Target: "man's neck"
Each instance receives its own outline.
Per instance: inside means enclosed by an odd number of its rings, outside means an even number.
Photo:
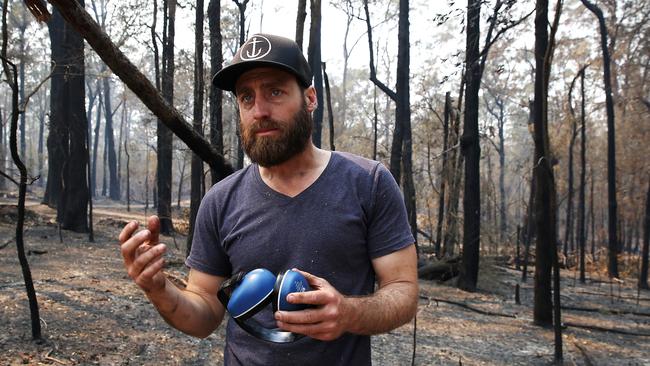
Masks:
[[[259,171],[263,181],[271,188],[276,191],[291,197],[298,195],[316,181],[322,173],[327,165],[331,156],[331,152],[320,149],[316,147],[310,142],[303,152],[300,153],[283,163],[275,166],[267,167],[259,166]]]

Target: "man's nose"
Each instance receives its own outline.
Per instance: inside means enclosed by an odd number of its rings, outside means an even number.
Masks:
[[[256,98],[255,101],[253,112],[253,117],[257,120],[268,118],[270,114],[270,106],[268,102],[263,98]]]

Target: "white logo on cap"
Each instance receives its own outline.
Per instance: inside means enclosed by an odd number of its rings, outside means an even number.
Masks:
[[[270,42],[265,36],[255,35],[248,41],[243,45],[240,54],[240,58],[245,61],[257,60],[266,56],[270,52],[272,47]]]

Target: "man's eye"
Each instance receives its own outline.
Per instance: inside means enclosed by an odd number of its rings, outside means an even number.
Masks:
[[[274,89],[271,91],[271,95],[275,97],[278,96],[280,96],[282,93],[282,91],[278,89]]]
[[[241,95],[239,99],[240,99],[240,103],[247,104],[251,103],[253,99],[252,96],[248,95]]]

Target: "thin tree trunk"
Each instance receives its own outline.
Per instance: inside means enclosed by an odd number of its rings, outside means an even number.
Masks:
[[[534,308],[533,312],[535,325],[549,326],[553,324],[553,308],[551,296],[551,274],[554,260],[557,255],[556,195],[548,132],[547,107],[548,85],[554,45],[554,37],[559,19],[561,5],[556,8],[556,13],[550,39],[548,33],[548,0],[538,0],[536,4],[535,31],[535,57],[536,61],[535,82],[534,118],[535,132],[535,161],[534,172],[537,185],[535,199],[536,222],[537,226],[534,298]]]
[[[580,173],[578,215],[578,239],[580,254],[580,283],[586,283],[585,270],[585,256],[586,236],[585,213],[585,199],[586,177],[586,133],[584,80],[586,66],[581,69],[580,75],[581,81],[581,123],[580,134],[581,138],[580,153],[580,164],[581,168]]]
[[[196,0],[195,27],[195,51],[194,80],[193,127],[198,134],[203,135],[203,113],[204,83],[203,68],[204,64],[203,59],[203,42],[204,34],[203,30],[204,20],[204,4],[203,0]],[[195,221],[202,196],[203,164],[199,157],[195,154],[192,154],[191,163],[191,186],[190,201],[189,230],[186,243],[186,256],[190,253],[192,244]]]
[[[221,22],[220,12],[221,4],[221,0],[210,0],[208,6],[208,18],[210,38],[210,59],[211,75],[213,75],[221,69],[223,60],[222,49]],[[210,82],[209,102],[210,124],[210,142],[218,154],[223,156],[223,126],[222,107],[223,91]],[[223,175],[218,171],[211,167],[211,181],[214,185]]]
[[[317,107],[313,114],[313,125],[312,140],[315,146],[321,148],[323,118],[324,114],[324,104],[323,79],[321,67],[322,62],[321,51],[321,24],[322,20],[321,9],[321,0],[310,0],[310,7],[311,19],[308,50],[308,60],[313,76],[313,86],[315,87],[317,100]]]
[[[395,129],[391,149],[390,170],[396,182],[402,183],[401,166],[405,167],[403,189],[406,210],[413,235],[417,243],[416,200],[412,169],[412,150],[410,105],[409,74],[410,57],[409,48],[409,0],[400,0],[399,4],[398,47],[398,54],[396,90],[393,91],[377,79],[374,61],[372,38],[372,30],[367,0],[364,0],[364,8],[366,15],[366,23],[368,32],[370,76],[371,81],[396,103],[395,116]]]
[[[295,40],[301,50],[303,49],[304,26],[307,13],[306,12],[306,6],[307,0],[299,0],[298,2],[296,22],[296,27]]]
[[[401,159],[401,163],[404,171],[403,180],[404,184],[403,191],[406,209],[412,234],[415,239],[417,251],[417,215],[416,194],[413,173],[412,152],[413,146],[411,120],[410,99],[410,59],[409,0],[400,0],[399,5],[398,48],[396,91],[398,98],[396,105],[396,124],[402,124],[403,128],[403,134]]]
[[[91,177],[91,195],[93,198],[96,196],[97,166],[98,144],[99,142],[99,136],[101,121],[101,111],[103,104],[101,96],[101,89],[100,82],[98,79],[97,84],[97,90],[98,104],[96,114],[96,122],[94,130],[94,138],[92,158]]]
[[[126,192],[125,190],[127,205],[127,211],[130,212],[131,199],[130,180],[130,160],[129,143],[130,125],[129,120],[127,117],[124,135],[124,150],[126,158]],[[127,107],[126,101],[125,101],[123,106],[125,112]]]
[[[449,122],[451,115],[451,99],[450,92],[446,92],[445,99],[443,125],[443,146],[441,167],[440,174],[440,182],[438,212],[438,217],[436,231],[435,254],[437,258],[441,258],[442,240],[442,232],[445,207],[445,201],[446,185],[449,175],[447,167],[448,154],[447,150],[448,148]]]
[[[238,0],[232,0],[238,8],[239,12],[239,45],[241,46],[245,43],[246,35],[245,29],[246,17],[245,13],[249,0],[242,0],[241,2]],[[244,155],[241,140],[241,133],[240,128],[238,122],[235,127],[236,131],[236,169],[242,169],[244,161]]]
[[[157,210],[160,221],[160,232],[165,235],[169,235],[173,232],[171,202],[172,202],[172,168],[173,154],[172,156],[173,136],[172,131],[160,121],[158,122],[157,145],[157,185],[158,201]],[[161,89],[164,98],[169,105],[173,105],[174,95],[174,72],[175,68],[174,61],[175,19],[176,11],[176,0],[165,0],[165,5],[164,18],[167,26],[163,38],[163,47]]]
[[[3,120],[2,107],[0,107],[0,171],[5,172],[5,163],[6,159],[5,158],[6,154],[5,149],[6,144],[5,141],[5,135],[4,131],[5,129],[5,125]],[[6,178],[2,175],[0,175],[0,190],[6,190]],[[40,183],[42,182],[42,178],[39,182]]]
[[[480,240],[480,148],[478,134],[478,95],[480,87],[479,41],[480,7],[481,3],[477,0],[468,0],[467,11],[466,58],[466,98],[464,113],[464,131],[461,140],[461,148],[465,161],[465,183],[463,201],[464,219],[462,263],[458,280],[458,288],[469,291],[475,291],[478,279],[478,275]]]
[[[328,75],[326,71],[326,63],[323,62],[322,65],[323,75],[324,79],[328,112],[329,139],[330,147],[330,151],[335,151],[334,137],[335,133],[334,128],[334,116],[332,106],[331,94],[330,89],[329,79]]]
[[[648,284],[648,278],[650,237],[650,176],[648,176],[648,188],[646,196],[645,215],[644,220],[644,224],[643,245],[641,259],[641,267],[639,277],[638,287],[641,289],[650,289],[650,287]]]
[[[117,162],[113,124],[113,114],[111,96],[111,87],[107,69],[105,66],[102,70],[102,74],[107,76],[102,77],[104,103],[105,125],[105,137],[106,145],[105,149],[108,155],[109,191],[109,197],[113,200],[120,200],[120,190],[117,167]]]
[[[618,252],[617,217],[616,178],[615,122],[614,107],[613,103],[610,67],[610,56],[607,44],[608,33],[603,13],[601,9],[596,5],[587,0],[581,0],[584,6],[588,8],[598,19],[599,24],[601,49],[603,56],[603,73],[605,92],[607,123],[607,155],[608,195],[608,275],[615,278],[619,277],[617,256]]]
[[[574,146],[577,135],[577,124],[574,118],[572,118],[572,129],[570,141],[568,148],[568,180],[567,178],[568,192],[566,214],[565,232],[563,249],[565,260],[568,260],[568,252],[569,248],[573,249],[572,241],[573,221],[573,211],[574,191],[573,187],[574,183],[573,160],[574,160],[573,155]]]
[[[19,116],[18,99],[19,93],[18,89],[17,70],[16,66],[7,59],[7,47],[8,39],[7,18],[8,0],[4,0],[2,8],[2,47],[0,52],[4,73],[12,91],[11,98],[11,104],[12,108],[10,128],[10,152],[15,165],[18,169],[20,173],[19,182],[16,182],[19,188],[16,230],[16,243],[17,253],[23,276],[30,310],[32,338],[36,340],[41,340],[41,330],[38,303],[29,265],[25,254],[23,233],[24,233],[25,202],[27,182],[27,170],[18,153],[17,138],[17,133]]]

